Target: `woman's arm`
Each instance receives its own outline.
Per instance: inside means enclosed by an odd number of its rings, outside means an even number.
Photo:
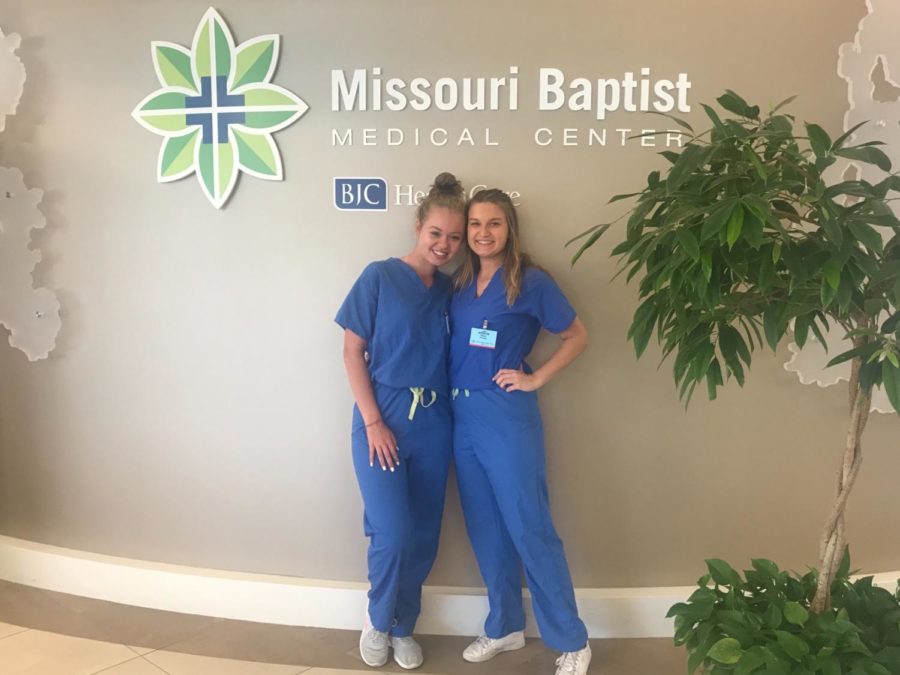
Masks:
[[[343,357],[351,389],[365,424],[369,448],[370,467],[374,465],[374,459],[376,455],[383,470],[389,469],[393,471],[395,465],[399,463],[396,440],[392,432],[383,420],[375,398],[367,365],[365,359],[366,341],[350,329],[344,329]]]
[[[521,369],[502,369],[493,377],[493,381],[506,391],[534,391],[543,386],[564,369],[581,354],[588,344],[588,333],[586,328],[577,316],[568,328],[558,334],[561,339],[561,343],[557,349],[546,362],[531,374],[526,373]]]

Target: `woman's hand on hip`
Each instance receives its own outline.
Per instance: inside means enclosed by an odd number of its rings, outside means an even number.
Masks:
[[[535,374],[530,374],[525,372],[521,369],[502,369],[498,371],[492,379],[499,386],[507,392],[518,391],[530,392],[538,389],[543,384]]]
[[[400,464],[397,442],[393,433],[383,420],[380,419],[366,426],[366,431],[369,449],[370,466],[374,466],[376,455],[382,469],[394,471],[394,467]]]

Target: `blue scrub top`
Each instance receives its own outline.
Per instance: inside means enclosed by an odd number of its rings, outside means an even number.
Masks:
[[[507,303],[502,266],[494,275],[480,297],[476,297],[476,281],[454,293],[451,303],[450,385],[454,388],[474,390],[497,387],[491,378],[501,369],[516,369],[523,367],[527,373],[532,371],[524,359],[529,354],[542,327],[555,334],[566,330],[576,318],[576,313],[555,281],[545,271],[532,267],[525,270],[520,296],[511,307]],[[485,320],[489,330],[497,331],[496,347],[492,349],[470,345],[471,328],[483,328]]]
[[[412,267],[397,257],[369,264],[354,284],[335,317],[335,321],[343,328],[353,331],[367,342],[368,368],[373,381],[396,388],[423,387],[444,395],[448,390],[447,357],[449,342],[449,321],[448,316],[451,282],[446,275],[436,272],[431,288],[426,287]]]

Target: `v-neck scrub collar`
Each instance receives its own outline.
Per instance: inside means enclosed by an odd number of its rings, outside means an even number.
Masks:
[[[349,329],[366,341],[370,376],[375,382],[398,388],[423,387],[445,395],[448,391],[447,370],[447,355],[449,344],[448,308],[450,295],[450,279],[445,275],[436,271],[432,287],[426,286],[413,268],[397,257],[370,263],[354,284],[334,319],[342,328]]]

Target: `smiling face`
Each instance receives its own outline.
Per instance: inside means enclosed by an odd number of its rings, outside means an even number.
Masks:
[[[509,237],[509,225],[505,214],[502,208],[496,204],[489,202],[479,202],[470,205],[468,213],[467,240],[470,248],[481,260],[503,257]]]
[[[464,217],[462,213],[456,210],[444,207],[434,206],[428,210],[425,220],[417,225],[417,239],[415,254],[429,264],[439,267],[450,261],[461,248],[465,227]]]

